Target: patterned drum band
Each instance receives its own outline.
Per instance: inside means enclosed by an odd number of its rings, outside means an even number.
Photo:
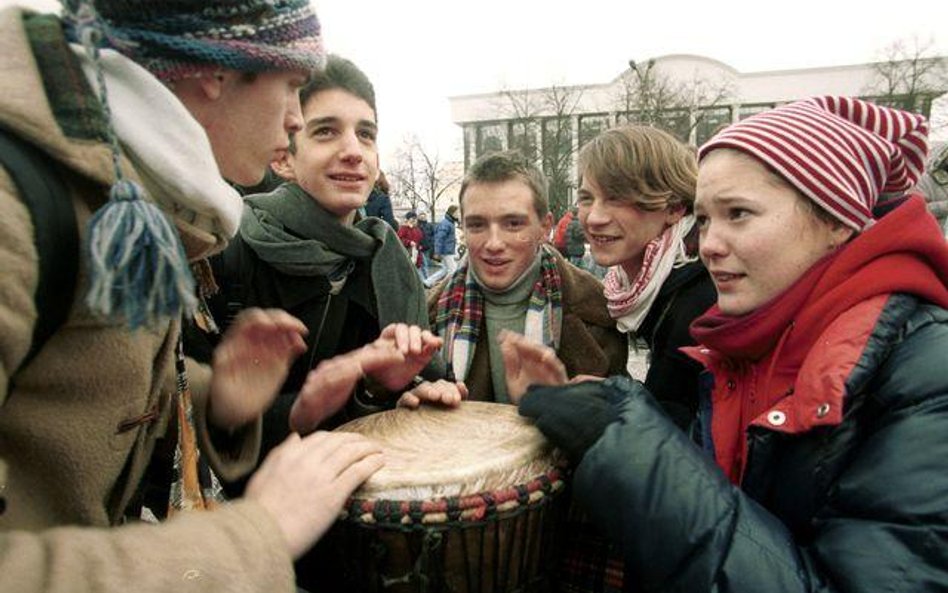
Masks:
[[[336,429],[364,434],[382,444],[387,464],[361,487],[346,505],[345,512],[322,546],[335,559],[331,565],[339,575],[338,591],[445,591],[469,593],[492,591],[549,591],[558,530],[564,511],[562,497],[564,466],[559,455],[530,422],[520,417],[514,406],[481,402],[465,402],[456,410],[425,406],[417,410],[398,409],[360,418]]]

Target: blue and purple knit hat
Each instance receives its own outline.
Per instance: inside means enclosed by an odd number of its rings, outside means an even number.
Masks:
[[[105,36],[109,45],[131,58],[165,82],[194,77],[223,68],[244,72],[260,72],[278,70],[298,70],[311,71],[323,67],[325,59],[317,16],[307,0],[94,0],[95,9],[106,24]]]

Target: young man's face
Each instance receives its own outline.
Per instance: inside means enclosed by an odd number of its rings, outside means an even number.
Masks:
[[[286,151],[290,135],[303,127],[299,101],[299,90],[306,81],[308,74],[304,72],[275,72],[261,73],[250,79],[236,71],[226,71],[217,77],[217,83],[212,92],[217,94],[216,99],[201,117],[222,175],[225,179],[241,185],[252,186],[261,181],[269,163]]]
[[[552,222],[552,215],[548,213],[542,220],[535,210],[532,190],[526,183],[518,179],[494,183],[474,183],[468,186],[462,198],[462,223],[471,264],[482,283],[490,289],[501,291],[510,287],[532,264],[542,243],[548,235]]]
[[[285,168],[277,171],[282,175],[295,181],[321,205],[344,222],[351,222],[357,209],[364,205],[379,175],[379,160],[376,142],[377,134],[376,116],[371,106],[362,99],[342,89],[332,89],[319,92],[309,97],[303,108],[304,128],[295,136],[296,152],[287,155]]]

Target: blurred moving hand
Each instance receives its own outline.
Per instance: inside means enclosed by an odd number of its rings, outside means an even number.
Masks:
[[[210,422],[219,428],[233,429],[255,420],[269,407],[286,378],[291,363],[307,348],[304,339],[308,329],[301,321],[281,310],[252,308],[241,312],[228,329],[213,354],[208,414]]]

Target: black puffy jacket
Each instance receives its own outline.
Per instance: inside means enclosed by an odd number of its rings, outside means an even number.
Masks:
[[[575,475],[575,494],[603,530],[625,546],[626,572],[634,590],[653,591],[767,593],[817,591],[854,593],[948,591],[948,312],[906,295],[890,297],[853,371],[846,377],[843,422],[791,436],[754,426],[749,433],[749,458],[740,489],[729,482],[713,460],[662,414],[656,402],[640,384],[615,377],[604,382],[602,391],[619,416],[584,455]]]

